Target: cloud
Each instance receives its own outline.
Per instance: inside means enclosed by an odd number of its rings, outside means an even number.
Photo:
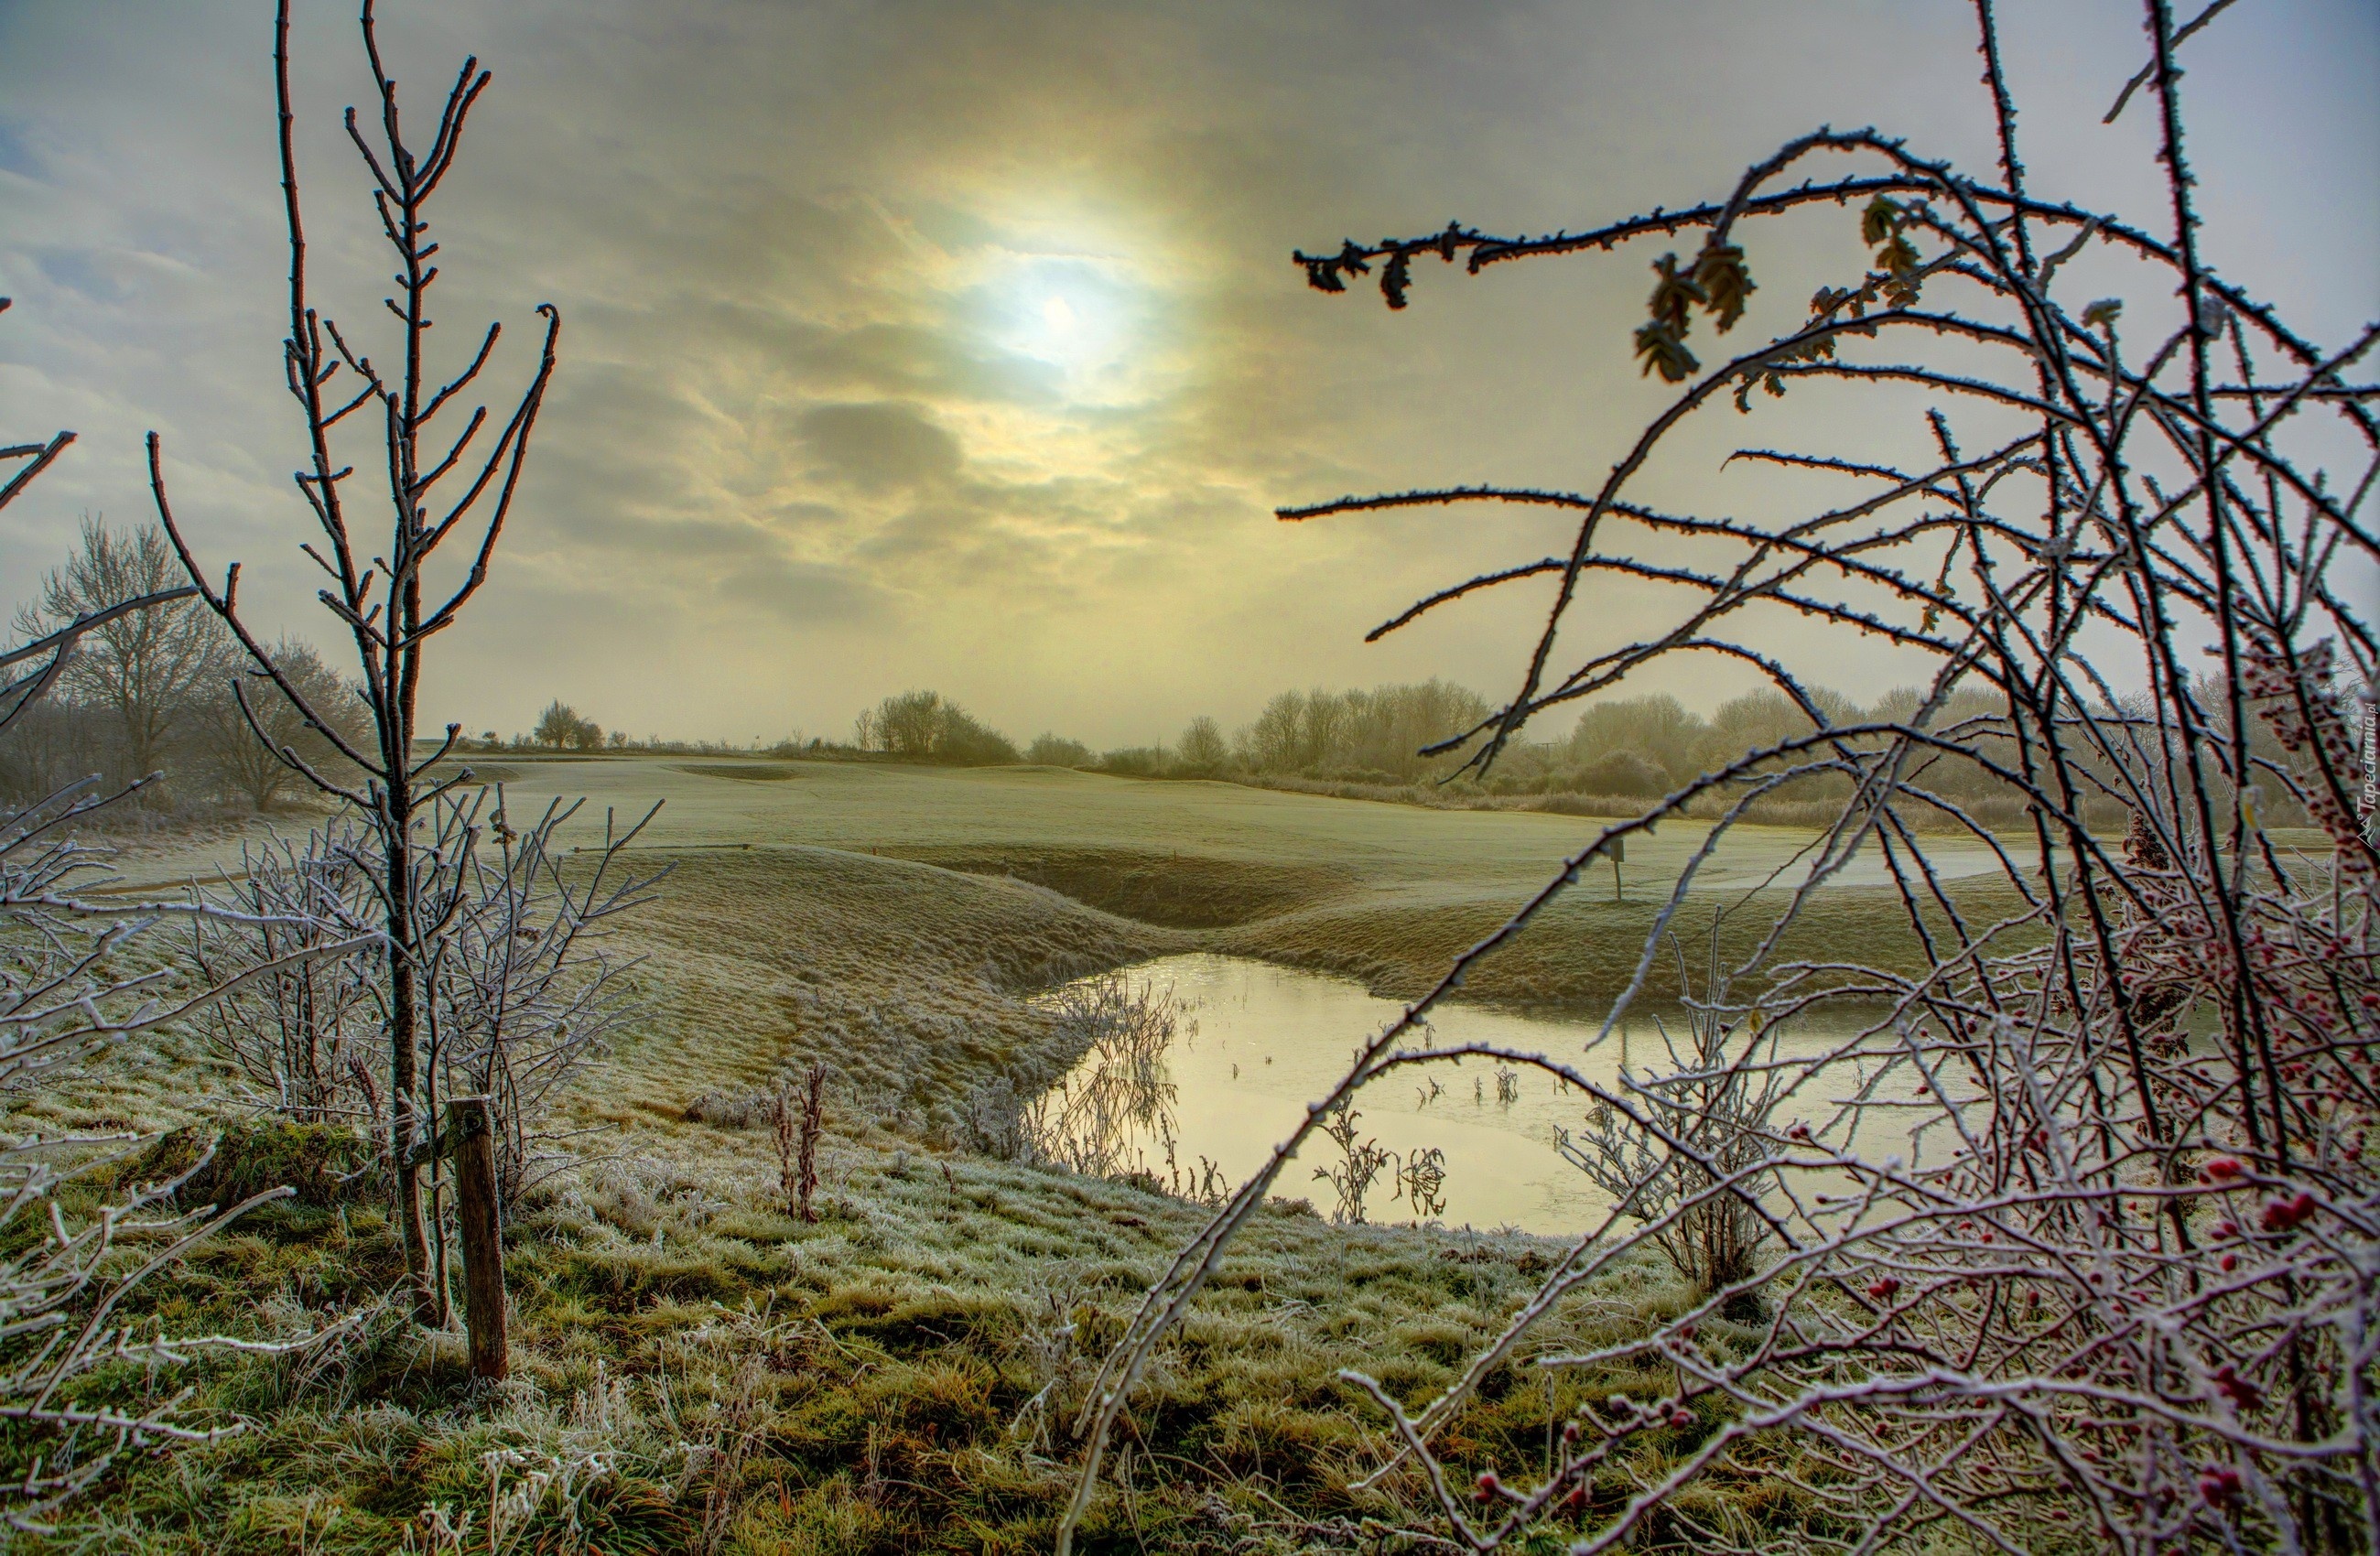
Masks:
[[[722,597],[755,607],[792,623],[811,626],[829,625],[844,627],[883,627],[891,623],[884,590],[877,579],[855,569],[798,562],[780,555],[771,555],[756,565],[736,567],[722,581]]]
[[[900,685],[934,685],[1020,732],[1060,724],[1099,745],[1157,738],[1201,711],[1240,720],[1281,686],[1443,674],[1492,690],[1512,676],[1538,602],[1475,600],[1372,650],[1361,633],[1429,589],[1563,543],[1545,514],[1427,513],[1283,527],[1274,504],[1450,480],[1591,486],[1663,395],[1629,360],[1649,251],[1462,273],[1424,262],[1409,310],[1307,291],[1289,250],[1464,222],[1537,231],[1725,193],[1748,162],[1815,123],[1878,123],[1916,135],[1924,153],[1986,164],[1991,149],[1963,17],[1863,0],[1761,9],[1723,1],[1503,0],[1456,8],[1417,0],[890,0],[868,6],[608,0],[417,0],[382,17],[391,61],[418,103],[471,51],[496,71],[439,205],[441,350],[466,351],[487,318],[508,325],[490,395],[524,373],[536,302],[563,310],[562,360],[496,577],[430,682],[437,718],[515,728],[559,689],[609,725],[748,735],[756,701],[820,730]],[[242,558],[258,608],[319,636],[285,472],[303,456],[277,367],[285,298],[263,16],[173,0],[0,4],[0,442],[74,424],[84,441],[0,533],[7,577],[37,574],[84,505],[127,518],[145,509],[140,434],[157,426],[209,556]],[[2380,305],[2366,258],[2380,229],[2357,156],[2380,129],[2363,79],[2380,61],[2380,19],[2352,0],[2290,0],[2293,18],[2190,61],[2208,125],[2253,130],[2193,142],[2216,229],[2289,234],[2286,263],[2249,243],[2220,252],[2226,274],[2349,330]],[[2097,129],[2095,106],[2138,62],[2132,20],[2009,0],[2004,16],[2039,188],[2159,217],[2138,127]],[[337,113],[363,90],[349,8],[298,0],[299,149],[322,299],[365,335],[381,329],[387,262]],[[1750,234],[1761,329],[1859,258],[1845,218]],[[1691,442],[1650,480],[1751,504],[1789,501],[1784,485],[1718,486],[1725,446]],[[1750,422],[1758,441],[1824,432],[1793,401]],[[1621,592],[1591,602],[1594,630],[1625,631],[1651,607]],[[360,418],[344,456],[373,468]],[[2331,82],[2276,100],[2258,82]]]
[[[816,407],[800,415],[796,426],[804,448],[814,460],[813,473],[828,482],[871,492],[947,482],[957,475],[965,457],[959,440],[914,404],[884,403],[832,403]]]

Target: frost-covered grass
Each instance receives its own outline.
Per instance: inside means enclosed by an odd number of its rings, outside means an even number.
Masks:
[[[524,1550],[573,1550],[572,1518],[595,1550],[705,1550],[774,1551],[1042,1550],[1067,1488],[1065,1420],[1135,1298],[1197,1211],[1140,1188],[868,1140],[837,1145],[814,1227],[772,1209],[762,1172],[726,1173],[640,1159],[614,1162],[548,1199],[509,1231],[516,1374],[496,1391],[470,1392],[458,1334],[418,1334],[381,1315],[309,1361],[218,1367],[202,1377],[203,1413],[249,1429],[122,1476],[45,1550],[386,1551],[426,1534],[434,1506],[479,1520],[465,1550],[484,1550],[490,1499],[538,1470],[579,1469],[570,1500],[552,1489],[514,1520]],[[1409,1481],[1352,1494],[1371,1411],[1335,1374],[1360,1366],[1417,1404],[1528,1291],[1549,1249],[1529,1237],[1333,1227],[1293,1209],[1269,1210],[1222,1269],[1197,1320],[1162,1355],[1135,1403],[1130,1463],[1094,1512],[1087,1550],[1308,1550],[1312,1525],[1354,1524],[1415,1497]],[[395,1248],[378,1210],[270,1212],[208,1252],[162,1305],[181,1321],[231,1315],[288,1331],[311,1308],[366,1303],[395,1273]],[[1450,1440],[1458,1461],[1509,1470],[1542,1453],[1546,1398],[1540,1377],[1507,1368]],[[1577,1299],[1563,1332],[1584,1343],[1678,1310],[1679,1295],[1655,1280],[1616,1279]],[[1633,1372],[1563,1383],[1557,1404],[1621,1391],[1653,1398],[1668,1380]]]
[[[1533,813],[1429,809],[1202,782],[1152,782],[1049,768],[949,769],[850,763],[622,759],[544,760],[506,754],[508,804],[525,813],[558,797],[589,796],[577,826],[600,829],[605,806],[635,816],[655,798],[666,803],[642,841],[666,852],[798,856],[808,848],[905,858],[981,875],[1014,875],[1142,924],[1210,932],[1212,948],[1357,976],[1384,994],[1412,994],[1609,824],[1598,819]],[[1628,982],[1653,910],[1706,833],[1706,822],[1680,821],[1629,843],[1619,905],[1608,867],[1599,864],[1566,904],[1473,978],[1467,991],[1479,998],[1576,1002],[1609,996]],[[1923,954],[1873,858],[1844,870],[1785,951],[1817,957],[1856,943],[1869,960],[1919,965]],[[1695,900],[1716,906],[1788,869],[1815,834],[1787,827],[1739,827],[1695,877]],[[2014,894],[1980,872],[1989,857],[1981,848],[1937,842],[1933,856],[1964,913],[1989,920]],[[144,856],[134,874],[154,880],[200,870],[223,847]],[[1747,948],[1769,916],[1756,904],[1730,914],[1730,932]],[[1674,965],[1653,968],[1653,996],[1673,992]],[[1683,920],[1698,930],[1707,923],[1707,906]],[[765,884],[756,905],[778,911]]]
[[[628,809],[639,795],[669,800],[652,837],[677,868],[615,948],[638,953],[646,1015],[562,1104],[585,1159],[508,1230],[516,1374],[491,1394],[467,1388],[458,1334],[420,1335],[371,1305],[394,1280],[395,1250],[378,1205],[270,1209],[148,1298],[172,1322],[289,1333],[334,1311],[365,1313],[313,1360],[210,1364],[195,1407],[241,1434],[119,1474],[48,1548],[121,1550],[874,1550],[1046,1549],[1071,1453],[1065,1428],[1095,1363],[1201,1210],[1154,1191],[969,1155],[987,1112],[1054,1080],[1080,1043],[1032,994],[1069,977],[1202,946],[1353,972],[1389,992],[1413,988],[1494,923],[1598,823],[1567,817],[1430,811],[1196,783],[1150,784],[1044,770],[944,771],[781,762],[759,783],[642,760],[555,764],[509,759],[513,807],[542,806],[540,784]],[[1410,1478],[1351,1494],[1379,1423],[1337,1370],[1360,1366],[1416,1404],[1531,1291],[1554,1246],[1520,1235],[1333,1226],[1275,1207],[1242,1242],[1135,1404],[1120,1475],[1093,1513],[1088,1550],[1289,1550],[1345,1540],[1422,1493]],[[1584,999],[1624,982],[1646,918],[1694,837],[1666,835],[1632,854],[1624,905],[1594,881],[1472,986],[1488,996]],[[168,1038],[118,1057],[20,1111],[17,1127],[157,1128],[236,1116],[243,1107],[189,1039]],[[786,1216],[755,1097],[816,1058],[832,1066],[820,1224]],[[1541,1456],[1548,1406],[1542,1375],[1507,1365],[1451,1430],[1446,1456],[1468,1473]],[[1626,1332],[1685,1306],[1665,1270],[1639,1263],[1577,1296],[1534,1349]],[[1552,1403],[1566,1413],[1583,1392],[1658,1398],[1674,1380],[1632,1373],[1566,1378]],[[1746,883],[1807,841],[1785,832],[1728,857],[1722,882]],[[1826,910],[1863,937],[1893,909],[1878,891],[1849,887]],[[1646,1439],[1643,1473],[1703,1432],[1700,1422]],[[1731,1520],[1794,1493],[1783,1481],[1738,1488]],[[153,880],[194,872],[196,862],[152,851],[133,873]]]
[[[385,1214],[376,1203],[267,1209],[144,1298],[170,1322],[286,1334],[346,1311],[363,1315],[310,1358],[212,1364],[194,1373],[197,1417],[244,1430],[115,1476],[42,1550],[1042,1550],[1067,1487],[1068,1418],[1136,1298],[1204,1211],[1153,1191],[965,1153],[966,1100],[998,1083],[1029,1088],[1071,1060],[1064,1035],[1028,994],[1056,979],[1180,947],[1195,937],[1105,915],[1037,886],[838,851],[690,852],[638,931],[652,1015],[570,1099],[589,1157],[507,1229],[516,1375],[492,1392],[468,1389],[460,1335],[418,1333],[375,1305],[397,1268]],[[1270,1208],[1222,1268],[1210,1296],[1135,1398],[1123,1474],[1094,1510],[1087,1550],[1294,1550],[1342,1536],[1422,1493],[1409,1479],[1351,1494],[1374,1410],[1335,1375],[1360,1366],[1416,1404],[1533,1289],[1555,1246],[1520,1234],[1331,1226],[1295,1207]],[[169,1040],[120,1057],[18,1120],[144,1127],[237,1113],[199,1051]],[[764,1129],[727,1104],[815,1055],[835,1065],[818,1225],[784,1213]],[[1456,1427],[1451,1457],[1482,1469],[1544,1452],[1543,1379],[1508,1367]],[[1582,1341],[1681,1309],[1685,1295],[1641,1266],[1576,1297],[1561,1331]],[[1618,1390],[1647,1399],[1670,1384],[1632,1373],[1564,1381],[1556,1404]],[[471,1518],[461,1547],[439,1532]]]

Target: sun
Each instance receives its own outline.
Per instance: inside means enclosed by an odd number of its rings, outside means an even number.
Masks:
[[[1097,319],[1062,294],[1051,294],[1044,298],[1038,310],[1038,322],[1026,346],[1029,354],[1076,374],[1099,366],[1103,346],[1092,325]]]
[[[1139,307],[1131,280],[1114,261],[1069,255],[1025,257],[994,289],[997,339],[1005,349],[1063,374],[1069,394],[1096,394],[1095,385],[1110,375],[1132,352]]]

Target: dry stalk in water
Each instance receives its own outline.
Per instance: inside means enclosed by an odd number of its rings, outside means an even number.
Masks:
[[[1366,1198],[1374,1181],[1395,1163],[1395,1153],[1379,1147],[1375,1139],[1358,1137],[1357,1123],[1362,1114],[1343,1100],[1331,1108],[1321,1128],[1341,1154],[1338,1164],[1314,1168],[1313,1177],[1330,1183],[1336,1196],[1332,1215],[1333,1222],[1358,1226],[1366,1222]]]
[[[1020,1157],[1092,1176],[1118,1176],[1131,1167],[1137,1141],[1151,1136],[1170,1142],[1175,1091],[1164,1056],[1177,1034],[1196,1030],[1184,1003],[1172,992],[1111,974],[1069,984],[1050,997],[1047,1007],[1076,1044],[1087,1051],[1085,1059],[1059,1086],[1025,1103],[1017,1112],[1015,1134]]]

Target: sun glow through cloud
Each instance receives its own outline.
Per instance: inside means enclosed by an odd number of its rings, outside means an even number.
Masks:
[[[1112,404],[1133,397],[1134,358],[1148,346],[1151,301],[1124,258],[1104,255],[1022,253],[1010,256],[985,288],[992,343],[1004,353],[1051,371],[1050,385],[1063,401]]]

